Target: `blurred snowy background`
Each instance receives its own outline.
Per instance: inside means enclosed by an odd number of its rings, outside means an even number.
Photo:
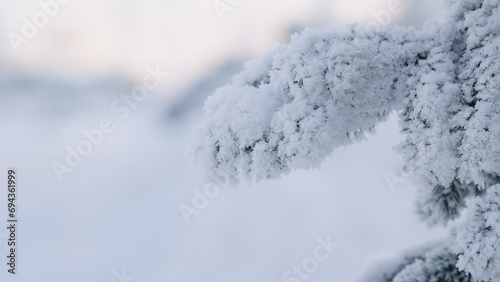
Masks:
[[[336,151],[319,170],[297,172],[282,179],[224,190],[186,224],[179,209],[180,204],[192,205],[194,189],[203,190],[205,179],[199,170],[192,167],[186,152],[193,126],[203,117],[203,101],[218,87],[224,86],[242,67],[245,61],[257,58],[269,48],[288,41],[291,34],[306,28],[342,28],[348,24],[370,25],[391,0],[311,0],[243,1],[224,14],[222,20],[209,0],[185,1],[73,0],[63,5],[33,37],[13,48],[12,33],[22,34],[24,16],[30,21],[42,9],[37,1],[1,0],[0,5],[0,167],[6,175],[7,168],[14,167],[18,172],[19,234],[18,275],[9,275],[5,264],[0,265],[0,281],[48,281],[53,282],[104,281],[147,281],[212,282],[281,281],[282,273],[312,254],[317,244],[316,238],[329,236],[339,246],[329,259],[321,263],[307,281],[352,281],[372,258],[399,252],[411,246],[442,238],[446,234],[443,228],[428,229],[413,213],[413,189],[402,181],[395,190],[386,181],[387,172],[397,172],[398,158],[392,149],[401,139],[395,117],[382,125],[365,142]],[[60,182],[52,168],[53,161],[64,163],[67,145],[74,148],[85,137],[81,131],[97,128],[102,118],[110,118],[116,127],[79,165]],[[111,109],[113,101],[143,82],[147,67],[157,67],[171,74],[121,121]],[[380,25],[412,25],[418,28],[427,20],[440,20],[444,15],[446,1],[400,1],[402,11]],[[7,253],[6,228],[0,230],[0,254],[4,259]],[[7,194],[6,190],[0,194],[1,219],[7,216]],[[128,276],[119,278],[123,270]]]

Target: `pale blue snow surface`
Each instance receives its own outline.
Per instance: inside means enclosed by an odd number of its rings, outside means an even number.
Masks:
[[[56,282],[79,281],[112,281],[114,271],[121,273],[123,268],[138,281],[160,282],[169,281],[195,282],[200,281],[235,282],[280,281],[283,272],[312,255],[317,244],[316,238],[330,236],[340,247],[311,274],[310,281],[350,281],[369,257],[387,251],[397,252],[409,245],[442,236],[442,229],[429,231],[414,215],[412,203],[414,191],[402,181],[394,192],[385,181],[384,173],[396,170],[398,161],[392,147],[400,141],[395,116],[379,126],[377,135],[368,137],[366,141],[345,149],[341,148],[325,161],[321,170],[302,171],[275,181],[268,181],[234,190],[226,189],[186,225],[179,210],[181,203],[192,205],[193,189],[203,189],[203,180],[199,172],[190,165],[184,149],[191,137],[191,126],[177,127],[163,123],[165,105],[153,98],[144,102],[125,120],[119,120],[109,109],[109,104],[123,90],[122,83],[102,91],[83,91],[84,87],[66,84],[64,95],[80,92],[88,103],[58,106],[51,100],[61,82],[50,83],[40,82],[36,95],[32,88],[10,87],[9,94],[1,96],[0,126],[4,136],[0,142],[2,150],[1,166],[4,171],[10,166],[18,170],[19,236],[19,265],[17,278],[9,280],[4,265],[0,272],[0,281],[45,281]],[[95,128],[100,120],[106,117],[112,119],[117,128],[71,173],[66,174],[63,183],[59,183],[51,167],[51,161],[63,162],[66,155],[65,146],[74,146],[84,138],[81,130]],[[6,254],[6,244],[0,243],[0,254]],[[0,193],[0,203],[6,203],[6,193]],[[59,112],[64,109],[62,118],[51,114]],[[194,115],[188,125],[199,121]]]

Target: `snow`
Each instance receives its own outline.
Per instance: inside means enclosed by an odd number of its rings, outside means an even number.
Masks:
[[[301,171],[275,181],[267,181],[236,189],[225,189],[186,226],[179,210],[180,203],[191,204],[194,189],[203,189],[204,180],[199,170],[192,167],[185,150],[192,137],[190,125],[199,121],[202,109],[200,104],[181,128],[164,120],[165,105],[153,95],[122,123],[117,123],[117,129],[60,184],[50,166],[51,161],[65,157],[64,146],[82,140],[81,129],[94,127],[100,118],[109,114],[109,104],[122,87],[113,90],[108,89],[108,96],[96,90],[82,93],[87,101],[100,101],[80,106],[63,106],[64,119],[46,114],[55,111],[48,97],[54,89],[40,86],[39,99],[47,102],[46,108],[28,107],[32,100],[22,98],[31,93],[31,89],[12,89],[13,96],[3,96],[0,126],[7,134],[0,143],[3,148],[2,163],[4,170],[11,166],[17,168],[19,175],[19,273],[15,281],[112,281],[113,270],[121,274],[122,268],[137,281],[249,281],[279,281],[283,272],[310,255],[316,245],[316,238],[329,235],[340,246],[311,276],[310,281],[350,281],[369,257],[388,251],[398,252],[411,244],[423,243],[445,235],[443,228],[428,230],[413,213],[414,190],[402,183],[395,192],[385,183],[384,172],[396,170],[398,159],[392,148],[403,137],[397,133],[397,124],[395,116],[379,126],[377,135],[369,136],[365,142],[337,150],[324,162],[321,170]],[[6,272],[0,270],[0,281],[11,281]],[[0,202],[5,203],[6,193],[0,193]],[[6,253],[6,245],[1,243],[0,253]],[[73,94],[80,87],[69,88]]]

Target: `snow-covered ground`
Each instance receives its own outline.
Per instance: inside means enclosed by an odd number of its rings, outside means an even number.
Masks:
[[[46,79],[29,79],[25,81],[3,83],[0,107],[1,149],[1,168],[5,173],[10,166],[18,171],[18,213],[20,220],[18,230],[18,275],[13,279],[7,273],[5,263],[0,268],[0,281],[49,281],[53,282],[124,281],[234,282],[281,281],[283,273],[314,254],[319,238],[330,238],[338,246],[325,261],[320,262],[307,281],[351,281],[371,258],[444,237],[447,231],[441,228],[429,229],[416,218],[413,205],[414,191],[408,183],[401,183],[394,189],[387,182],[385,175],[397,172],[398,157],[392,149],[401,139],[395,117],[377,127],[377,133],[361,143],[337,150],[323,164],[320,170],[298,171],[279,180],[224,189],[186,225],[179,208],[183,204],[193,206],[194,189],[203,190],[205,182],[200,170],[192,167],[185,150],[191,139],[192,126],[202,118],[202,99],[191,96],[204,97],[226,82],[222,78],[219,85],[207,85],[177,101],[166,101],[152,94],[134,110],[126,120],[119,120],[109,107],[113,100],[134,84],[118,79],[108,79],[108,83],[74,84],[62,85],[58,80],[51,82]],[[54,161],[63,162],[66,155],[65,146],[75,147],[83,138],[81,130],[95,128],[104,117],[112,119],[116,127],[115,132],[105,135],[102,141],[60,184],[50,164]],[[7,251],[4,228],[0,233],[0,255],[4,258]],[[6,191],[0,194],[0,206],[6,215]],[[181,116],[169,114],[174,109],[184,109],[187,114]]]

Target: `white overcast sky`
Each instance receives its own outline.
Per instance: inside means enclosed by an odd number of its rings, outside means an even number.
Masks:
[[[21,52],[16,55],[9,41],[8,35],[11,31],[20,34],[23,17],[31,19],[36,12],[41,10],[37,0],[0,0],[0,7],[0,56],[2,63],[23,71],[47,73],[89,73],[97,75],[112,71],[120,71],[131,76],[142,76],[147,66],[160,64],[174,75],[177,81],[188,81],[226,60],[234,58],[245,60],[255,58],[274,45],[288,41],[288,31],[291,24],[301,29],[306,26],[313,27],[341,27],[355,22],[363,23],[373,18],[372,13],[385,9],[391,0],[245,0],[231,12],[225,13],[225,20],[221,20],[215,11],[212,0],[193,0],[183,1],[161,0],[71,0],[67,5],[61,5],[60,11],[28,43],[21,46]],[[391,25],[404,21],[404,17],[423,19],[438,19],[442,17],[442,1],[426,0],[422,1],[400,0],[404,11],[392,20]],[[405,19],[410,22],[415,20]]]

